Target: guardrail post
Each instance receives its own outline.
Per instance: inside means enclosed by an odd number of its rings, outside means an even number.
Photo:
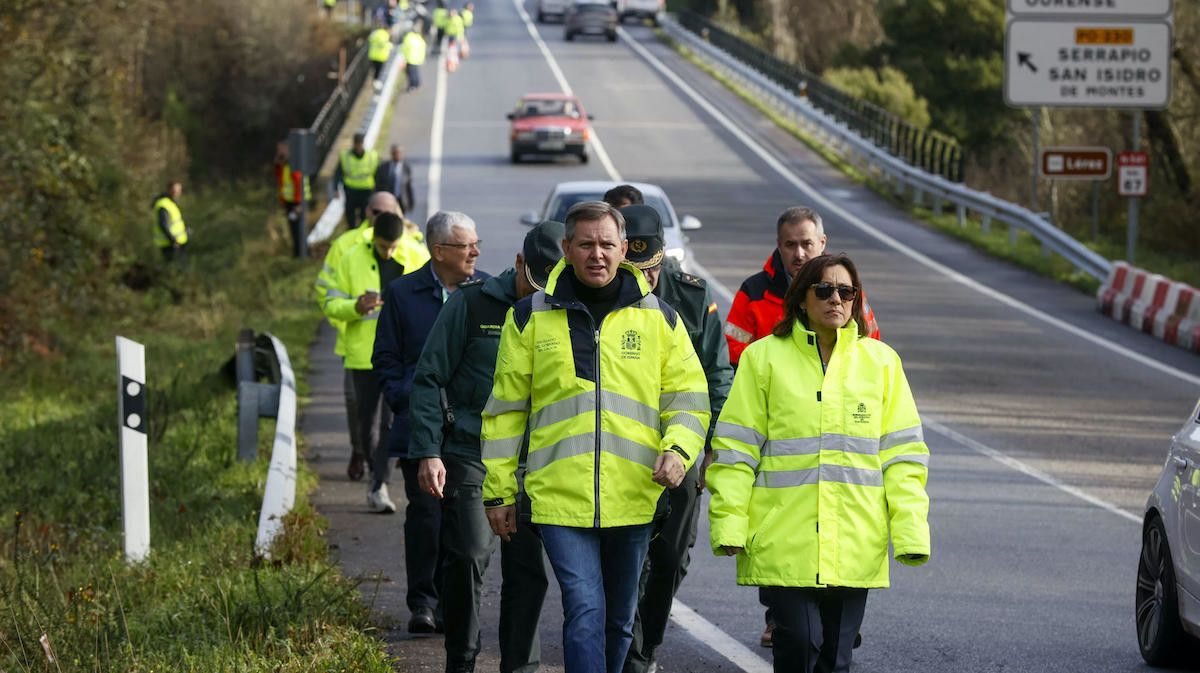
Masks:
[[[255,338],[252,330],[244,329],[239,332],[236,350],[237,392],[238,414],[237,439],[237,451],[238,459],[244,461],[254,460],[257,456],[258,418],[263,417],[275,417],[278,412],[281,386],[277,383],[258,383],[254,359],[255,349]]]
[[[981,229],[985,234],[990,232],[992,218],[991,215],[985,213],[982,215],[981,224]]]
[[[913,206],[918,207],[922,206],[923,198],[923,193],[920,188],[914,185],[913,190]]]
[[[1015,248],[1017,245],[1018,229],[1010,223],[1008,226],[1008,232],[1009,246]]]
[[[932,202],[932,211],[934,215],[941,215],[943,210],[943,200],[941,194],[934,194]]]
[[[960,229],[965,228],[966,222],[966,208],[963,204],[958,204],[956,208],[957,222]]]

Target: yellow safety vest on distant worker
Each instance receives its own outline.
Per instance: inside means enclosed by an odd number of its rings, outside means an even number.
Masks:
[[[294,181],[292,178],[293,171],[289,164],[285,163],[282,168],[281,186],[279,192],[280,199],[286,203],[296,203],[300,202],[295,198],[295,190]],[[303,201],[312,201],[311,192],[310,178],[306,175],[302,177]]]
[[[433,24],[435,28],[443,29],[445,28],[449,17],[449,13],[447,9],[443,7],[438,7],[433,10],[432,17]]]
[[[336,6],[337,0],[324,0],[324,3],[327,8],[331,9],[335,7]]]
[[[447,37],[456,38],[462,37],[465,31],[465,24],[463,18],[459,15],[453,15],[448,18],[445,30]]]
[[[470,28],[473,24],[473,11],[468,9],[463,9],[460,14],[463,20],[465,28]]]
[[[373,150],[366,150],[361,158],[357,156],[350,150],[344,150],[340,156],[340,163],[342,171],[342,179],[344,186],[351,189],[366,190],[373,190],[375,186],[375,172],[379,163],[378,154]]]
[[[391,54],[392,44],[390,35],[386,29],[382,28],[376,28],[370,35],[368,39],[369,46],[368,53],[368,57],[371,61],[383,63],[387,61]]]
[[[156,220],[155,226],[156,238],[156,243],[159,248],[170,248],[176,243],[183,245],[188,243],[187,228],[180,210],[177,205],[171,198],[164,196],[156,201],[153,209]],[[161,208],[169,214],[169,230],[171,238],[170,240],[157,225],[158,212]]]
[[[424,63],[426,56],[427,46],[425,41],[418,32],[410,32],[405,35],[401,45],[402,55],[407,65],[419,66]]]

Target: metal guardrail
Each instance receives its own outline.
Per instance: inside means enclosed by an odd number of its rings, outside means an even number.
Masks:
[[[666,34],[744,89],[754,94],[764,103],[772,106],[848,161],[867,173],[890,184],[897,195],[911,194],[914,204],[931,207],[935,213],[941,213],[947,202],[954,205],[960,227],[970,215],[979,217],[986,232],[994,221],[1008,226],[1010,244],[1015,244],[1018,231],[1025,231],[1038,241],[1044,251],[1058,254],[1078,269],[1103,282],[1112,267],[1112,263],[1028,209],[950,180],[942,176],[909,164],[880,145],[871,137],[862,135],[846,121],[818,107],[810,97],[800,95],[682,26],[671,17],[665,16],[659,21]]]
[[[367,79],[370,72],[370,65],[367,55],[368,47],[365,42],[347,66],[343,83],[335,89],[317,115],[309,129],[314,136],[317,149],[317,164],[323,162],[332,148],[356,98]]]
[[[784,87],[810,100],[812,104],[895,156],[910,164],[955,182],[963,181],[964,152],[955,139],[944,134],[917,127],[881,107],[848,94],[824,82],[819,76],[771,55],[730,33],[709,20],[693,12],[687,11],[679,13],[678,21],[681,26],[703,37],[710,43]]]

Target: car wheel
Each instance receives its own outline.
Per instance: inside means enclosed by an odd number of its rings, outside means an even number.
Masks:
[[[1135,599],[1135,621],[1140,652],[1146,663],[1152,666],[1165,666],[1180,660],[1183,651],[1189,644],[1180,622],[1176,580],[1167,537],[1161,518],[1156,516],[1144,527],[1142,548],[1138,566]]]
[[[515,164],[520,163],[521,155],[515,149],[510,151],[510,159],[511,163]]]
[[[544,23],[546,22],[545,18],[545,14],[540,10],[538,10],[537,15],[537,22],[540,23]]]
[[[582,150],[579,155],[579,159],[581,163],[586,164],[589,162],[589,156],[586,150]]]

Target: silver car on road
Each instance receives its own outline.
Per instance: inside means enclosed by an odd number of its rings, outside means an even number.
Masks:
[[[1135,605],[1135,620],[1141,655],[1152,667],[1200,662],[1200,402],[1181,429],[1173,437],[1165,465],[1147,505],[1143,523],[1142,550],[1138,566]]]

